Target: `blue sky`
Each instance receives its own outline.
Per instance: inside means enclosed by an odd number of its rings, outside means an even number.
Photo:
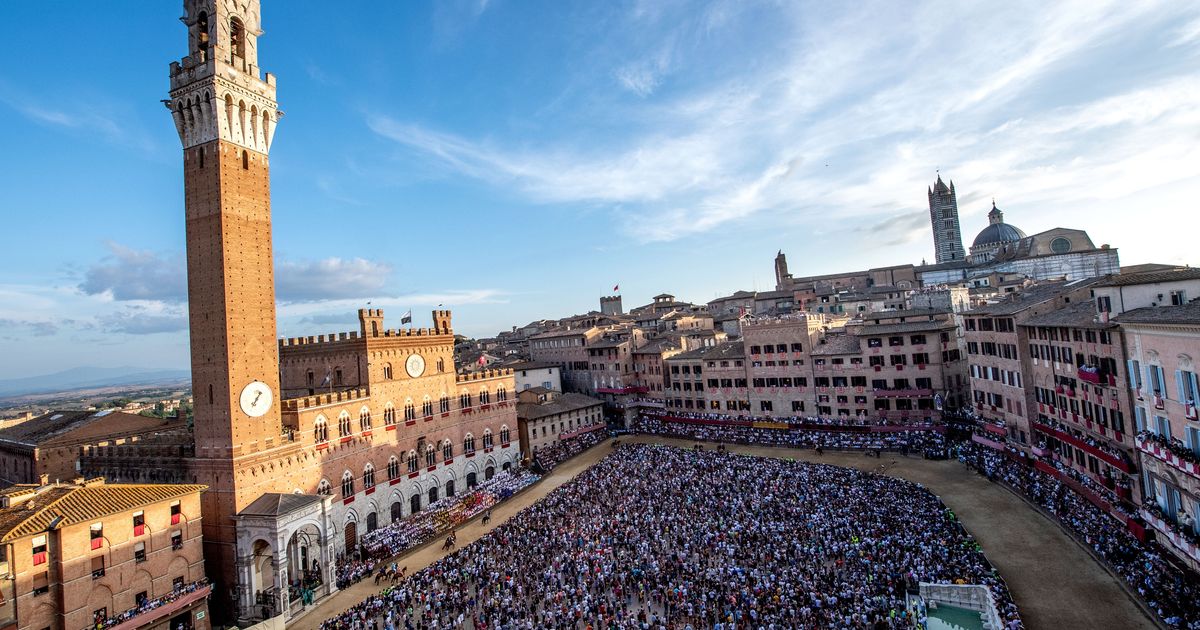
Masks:
[[[821,2],[516,2],[512,0],[375,3],[264,0],[260,64],[277,75],[283,119],[272,147],[272,186],[281,336],[352,329],[355,309],[370,299],[395,321],[410,307],[421,325],[438,302],[454,309],[457,332],[479,336],[534,319],[585,312],[618,282],[629,307],[663,291],[698,302],[739,289],[771,289],[773,253],[786,250],[793,274],[823,273],[932,258],[925,193],[938,168],[958,186],[966,244],[983,225],[993,195],[1009,221],[1030,233],[1059,226],[1086,228],[1096,242],[1120,247],[1122,262],[1196,263],[1189,249],[1200,180],[1200,7],[1188,2],[825,3]],[[181,2],[122,0],[98,10],[84,2],[0,4],[0,205],[5,223],[0,257],[0,357],[0,379],[83,365],[187,366],[181,159],[178,137],[160,100],[166,97],[168,64],[186,52]]]

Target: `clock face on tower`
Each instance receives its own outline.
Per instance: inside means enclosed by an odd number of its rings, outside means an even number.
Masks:
[[[253,381],[245,386],[240,395],[240,406],[243,412],[252,417],[260,417],[264,415],[271,409],[273,396],[270,387],[261,381]]]
[[[411,377],[415,378],[420,376],[423,374],[425,367],[425,362],[422,356],[418,354],[411,354],[405,362],[406,373]]]

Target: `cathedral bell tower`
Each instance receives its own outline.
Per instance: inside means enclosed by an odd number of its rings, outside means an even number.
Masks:
[[[263,491],[247,483],[243,470],[281,444],[279,366],[276,328],[268,154],[281,112],[277,109],[275,79],[271,74],[259,75],[257,41],[260,34],[260,0],[185,0],[183,21],[188,31],[188,55],[170,65],[170,99],[166,101],[183,146],[191,360],[193,385],[195,458],[190,462],[196,481],[211,488],[203,495],[203,526],[208,573],[227,588],[232,584],[235,532],[232,517]]]

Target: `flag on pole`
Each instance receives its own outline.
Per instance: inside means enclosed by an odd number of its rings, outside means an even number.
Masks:
[[[331,369],[327,365],[327,372],[321,384],[322,387],[327,385],[331,382],[333,374]]]
[[[613,292],[618,292],[619,290],[619,283],[618,285],[614,285],[613,290]]]
[[[481,354],[481,355],[478,360],[478,364],[482,366],[487,364],[486,363],[486,356]]]
[[[401,324],[411,324],[412,320],[412,312],[410,308],[401,318]]]

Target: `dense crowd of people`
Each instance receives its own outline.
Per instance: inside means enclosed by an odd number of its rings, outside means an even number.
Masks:
[[[560,463],[601,442],[610,435],[606,430],[600,429],[567,439],[558,441],[550,445],[538,449],[534,454],[534,462],[544,473],[552,470]]]
[[[474,487],[471,491],[463,495],[445,497],[407,518],[401,519],[365,534],[360,538],[358,550],[339,559],[335,572],[337,587],[344,588],[373,574],[380,561],[425,543],[467,521],[536,481],[540,477],[525,469],[514,471],[504,471]]]
[[[656,413],[652,412],[647,415],[704,420],[727,421],[737,421],[785,423],[791,425],[805,427],[859,427],[882,426],[930,426],[934,423],[931,417],[915,417],[900,419],[865,415],[811,416],[755,416],[750,414],[732,415],[721,413],[713,413],[669,409]]]
[[[691,440],[831,450],[892,451],[904,453],[920,453],[932,458],[940,458],[944,456],[946,445],[943,435],[934,431],[920,430],[881,432],[837,432],[802,429],[782,429],[729,425],[708,425],[669,421],[655,416],[641,416],[637,421],[636,432]]]
[[[1055,517],[1063,527],[1086,544],[1135,590],[1167,627],[1200,630],[1200,587],[1193,578],[1178,570],[1164,559],[1160,551],[1133,536],[1126,525],[1086,500],[1053,476],[1013,460],[1000,451],[969,444],[959,448],[959,459],[992,480],[1006,484]]]
[[[952,513],[923,487],[895,478],[834,466],[736,455],[710,450],[634,444],[620,446],[616,452],[476,541],[324,623],[321,630],[363,630],[371,628],[718,628],[911,628],[908,594],[921,582],[984,584],[989,588],[1008,630],[1023,627],[1005,585]]]

